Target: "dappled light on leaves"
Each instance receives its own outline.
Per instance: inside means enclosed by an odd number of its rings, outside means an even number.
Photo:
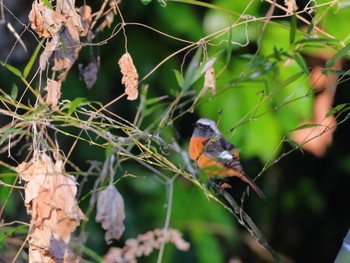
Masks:
[[[64,173],[63,168],[63,162],[58,160],[54,163],[51,158],[47,154],[43,153],[28,162],[23,162],[17,167],[17,171],[23,180],[26,181],[25,194],[25,204],[29,215],[31,215],[30,229],[28,237],[29,249],[29,262],[48,262],[49,260],[60,261],[62,260],[67,261],[74,260],[74,255],[68,245],[71,235],[79,225],[81,220],[85,218],[84,215],[78,206],[75,197],[77,190],[77,184],[73,176]],[[39,257],[41,260],[37,261]]]
[[[105,235],[105,239],[108,244],[112,243],[112,239],[119,239],[124,231],[125,227],[123,222],[125,218],[124,201],[122,196],[114,186],[111,183],[107,188],[103,190],[98,193],[97,205],[96,222],[101,222],[102,226],[106,231]]]
[[[123,76],[122,78],[122,82],[125,86],[125,92],[127,95],[127,99],[129,100],[133,100],[137,99],[138,95],[138,74],[135,66],[134,65],[132,58],[128,52],[126,52],[120,59],[118,62],[121,72]]]

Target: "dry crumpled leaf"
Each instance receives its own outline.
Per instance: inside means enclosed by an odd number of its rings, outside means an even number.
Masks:
[[[36,31],[39,36],[45,38],[56,35],[61,30],[62,26],[65,22],[65,17],[61,14],[56,12],[48,7],[41,1],[34,1],[32,5],[32,9],[30,12],[28,17],[31,22],[32,29]]]
[[[126,85],[125,86],[125,92],[128,96],[127,99],[129,100],[133,100],[137,99],[138,95],[138,74],[135,66],[134,65],[132,58],[128,52],[126,52],[120,59],[118,63],[120,67],[121,71],[123,75],[122,80],[122,84]]]
[[[112,239],[119,239],[121,236],[125,228],[123,222],[125,218],[124,201],[122,196],[114,186],[111,183],[107,188],[99,192],[97,202],[97,212],[95,220],[101,223],[103,229],[107,230],[105,234],[105,239],[107,244],[110,244]]]
[[[88,89],[92,88],[92,87],[95,83],[97,79],[98,69],[98,63],[96,62],[91,62],[86,66],[84,68],[83,64],[80,64],[78,65],[80,74],[80,79],[81,77],[84,81]]]
[[[56,81],[52,79],[47,79],[47,86],[43,89],[46,90],[48,93],[46,99],[46,103],[47,103],[52,106],[53,111],[54,110],[58,110],[58,102],[61,96],[61,82]]]
[[[82,22],[83,30],[83,31],[81,34],[81,36],[87,36],[90,30],[90,26],[92,19],[92,11],[91,7],[87,5],[83,5],[78,9],[78,13],[80,14]]]
[[[214,96],[215,94],[216,96],[216,85],[215,74],[213,65],[211,65],[209,69],[206,70],[204,80],[204,84],[203,89],[206,90],[209,88],[210,88]]]
[[[133,262],[137,262],[137,258],[144,256],[148,256],[156,249],[160,249],[162,243],[173,243],[178,250],[182,251],[186,251],[190,248],[190,244],[183,239],[181,234],[178,230],[174,229],[156,229],[153,231],[148,231],[147,233],[138,235],[136,239],[127,239],[123,248],[111,247],[108,252],[104,257],[103,263],[112,263]]]
[[[74,254],[68,246],[71,234],[85,217],[77,204],[75,197],[77,190],[76,182],[74,177],[63,173],[63,162],[60,160],[53,163],[52,159],[46,154],[42,153],[34,159],[28,162],[24,162],[17,167],[17,171],[23,180],[27,182],[25,189],[25,204],[27,208],[27,212],[32,216],[30,224],[29,236],[28,240],[29,246],[29,262],[36,262],[63,261],[68,262],[74,261]]]
[[[298,8],[295,0],[285,0],[284,3],[287,8],[286,14],[289,15],[293,14],[293,12],[295,12]]]
[[[62,82],[64,80],[69,70],[76,60],[79,52],[81,48],[80,39],[80,33],[84,31],[80,16],[75,9],[75,0],[58,0],[56,5],[57,7],[57,12],[64,14],[68,18],[61,33],[61,41],[63,44],[63,46],[55,52],[54,65],[52,70],[57,71],[65,70],[60,74],[59,78]]]

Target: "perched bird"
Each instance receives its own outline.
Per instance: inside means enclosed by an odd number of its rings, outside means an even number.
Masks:
[[[261,198],[265,198],[265,196],[261,189],[257,186],[253,180],[247,176],[240,163],[239,155],[233,144],[224,138],[218,130],[214,121],[206,118],[201,118],[196,122],[193,134],[190,141],[189,150],[189,154],[191,159],[196,161],[199,167],[205,171],[210,177],[227,177],[234,176],[238,177],[249,185]]]

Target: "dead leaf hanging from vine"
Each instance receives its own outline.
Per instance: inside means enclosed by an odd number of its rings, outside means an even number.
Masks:
[[[29,262],[48,262],[50,259],[56,262],[61,261],[69,262],[74,261],[74,254],[68,246],[71,234],[85,217],[77,204],[75,197],[77,190],[76,182],[74,177],[66,174],[62,170],[63,166],[63,162],[59,160],[54,163],[51,158],[47,154],[42,153],[35,159],[28,162],[24,162],[17,167],[17,171],[23,180],[27,182],[25,189],[25,204],[27,208],[27,212],[31,215],[30,229],[28,237],[29,249]]]
[[[58,110],[58,102],[61,96],[61,82],[58,82],[52,79],[47,79],[47,86],[43,89],[47,91],[46,103],[47,103],[52,106],[53,111],[54,110]]]
[[[109,185],[106,189],[102,190],[98,195],[97,203],[97,207],[96,222],[101,222],[103,229],[106,229],[105,238],[107,244],[110,244],[112,239],[119,239],[121,236],[125,228],[123,222],[125,218],[124,203],[123,197],[113,185]]]
[[[214,68],[212,65],[207,71],[206,69],[204,80],[204,84],[203,89],[206,90],[209,88],[211,89],[213,95],[216,95],[216,86],[215,75]]]
[[[118,63],[120,67],[121,71],[123,75],[122,80],[122,84],[126,85],[125,86],[125,92],[128,96],[127,99],[129,100],[133,100],[137,99],[138,95],[138,74],[135,66],[134,65],[132,58],[128,52],[126,52],[120,59]]]

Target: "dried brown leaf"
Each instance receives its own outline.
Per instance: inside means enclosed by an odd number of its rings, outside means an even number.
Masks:
[[[138,235],[136,239],[130,239],[126,240],[124,248],[118,248],[112,247],[105,256],[103,262],[108,263],[135,262],[137,262],[137,258],[144,256],[149,256],[155,249],[159,249],[162,243],[173,243],[177,249],[182,251],[186,251],[190,248],[190,244],[183,239],[181,234],[178,230],[172,229],[156,229],[153,231],[148,231],[147,233]]]
[[[27,182],[25,190],[25,203],[27,207],[28,214],[32,216],[30,224],[29,239],[28,238],[29,248],[29,260],[34,263],[39,256],[43,259],[39,262],[49,262],[49,260],[58,261],[73,261],[74,257],[68,245],[72,233],[80,223],[84,216],[77,204],[75,197],[77,190],[75,178],[63,172],[63,161],[58,161],[54,162],[47,154],[43,153],[27,163],[24,162],[17,167],[17,171],[23,180]]]
[[[295,12],[298,8],[296,4],[296,1],[294,0],[285,0],[284,3],[286,7],[287,5],[287,9],[286,14],[289,15],[293,14],[293,12]]]
[[[133,100],[137,99],[138,95],[138,74],[135,66],[134,65],[132,58],[128,52],[126,52],[120,59],[118,63],[120,67],[121,72],[123,75],[122,80],[122,84],[126,85],[125,86],[125,92],[128,96],[127,99],[129,100]]]
[[[61,96],[61,82],[56,81],[52,79],[47,79],[47,86],[43,89],[47,91],[46,103],[47,103],[52,106],[52,109],[57,110],[58,110],[58,102]]]
[[[113,185],[109,185],[106,189],[102,190],[98,195],[97,203],[97,207],[96,222],[100,222],[102,224],[102,228],[106,230],[105,237],[107,244],[111,243],[111,239],[119,239],[121,236],[125,228],[123,222],[125,218],[124,203],[123,197]]]
[[[207,71],[206,69],[204,80],[204,84],[203,89],[205,90],[209,88],[210,88],[214,96],[215,94],[216,96],[216,84],[214,68],[212,65]]]
[[[81,47],[80,43],[79,30],[74,23],[73,18],[68,18],[63,30],[61,34],[61,39],[62,47],[55,51],[54,65],[51,69],[55,71],[69,70],[73,64],[76,60]]]
[[[43,52],[40,56],[39,62],[40,70],[43,71],[45,70],[46,66],[48,63],[49,59],[53,53],[60,42],[60,37],[56,35],[54,36],[53,36],[51,40],[47,42],[45,48]]]
[[[87,36],[89,32],[90,28],[90,26],[92,19],[92,11],[91,7],[87,5],[82,5],[78,10],[79,15],[80,13],[82,25],[83,29],[83,31],[81,34],[81,36]]]
[[[68,18],[71,18],[74,25],[80,32],[83,32],[83,26],[81,21],[81,17],[75,8],[75,0],[57,0],[56,7],[56,12],[57,12],[63,15]]]
[[[39,36],[46,38],[50,36],[54,36],[57,35],[65,21],[64,16],[47,7],[43,2],[39,1],[34,1],[32,5],[32,9],[29,14],[29,20],[31,21],[31,25],[32,29],[36,31]]]

